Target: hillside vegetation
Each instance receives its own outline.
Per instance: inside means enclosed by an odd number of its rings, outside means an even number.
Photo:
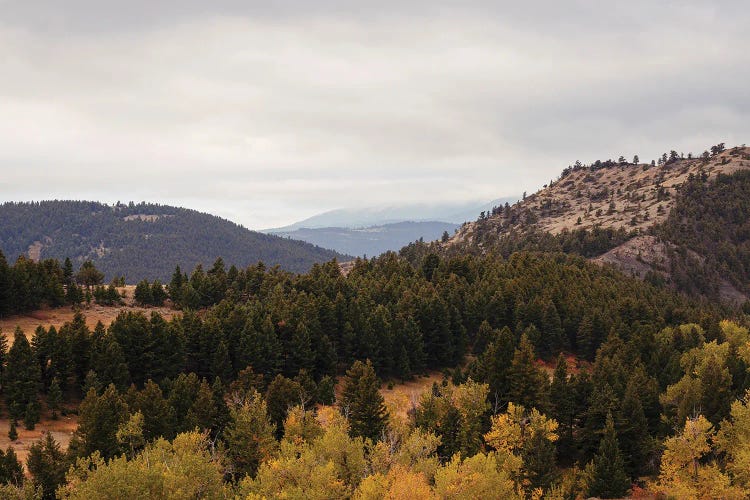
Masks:
[[[497,252],[505,256],[521,250],[556,251],[576,254],[618,267],[624,271],[657,284],[667,284],[690,293],[741,304],[748,298],[747,271],[748,170],[750,166],[750,148],[738,147],[726,150],[719,144],[699,157],[681,155],[673,151],[659,159],[659,164],[599,161],[587,166],[577,164],[564,170],[558,180],[515,204],[496,207],[473,222],[464,225],[440,251],[455,254],[466,252]]]
[[[146,203],[110,206],[95,202],[71,201],[44,201],[27,203],[5,203],[0,206],[0,250],[11,260],[22,254],[36,260],[54,258],[60,260],[70,256],[76,266],[89,259],[104,273],[107,280],[124,275],[129,282],[134,283],[144,278],[168,280],[176,264],[191,270],[198,264],[209,265],[221,256],[227,263],[242,267],[262,261],[269,265],[279,265],[288,271],[305,272],[316,262],[324,262],[343,255],[310,244],[251,231],[224,219],[192,210]]]
[[[64,454],[49,434],[29,449],[27,465],[34,484],[42,487],[46,498],[101,498],[126,484],[135,497],[149,496],[149,491],[210,491],[209,498],[305,498],[381,498],[409,491],[411,498],[509,498],[598,496],[625,497],[633,485],[679,497],[712,496],[741,499],[750,489],[741,468],[750,444],[743,433],[750,382],[750,337],[742,315],[722,321],[731,312],[565,254],[519,252],[506,260],[496,255],[443,257],[430,252],[413,264],[391,252],[373,260],[357,260],[345,277],[335,261],[313,267],[309,273],[297,275],[259,266],[226,270],[219,259],[209,271],[175,272],[166,290],[183,313],[169,318],[123,310],[108,327],[98,323],[92,331],[81,313],[59,327],[38,327],[30,338],[17,330],[9,350],[1,344],[3,393],[11,420],[30,428],[62,408],[78,406],[78,426]],[[430,370],[445,370],[446,380],[414,401],[405,416],[387,409],[377,379],[408,380]],[[17,462],[14,454],[0,463],[0,476],[13,478]],[[552,376],[538,364],[538,356],[557,365]],[[681,464],[700,464],[698,479]],[[697,434],[698,442],[680,445],[682,437]],[[49,268],[66,268],[50,261]]]

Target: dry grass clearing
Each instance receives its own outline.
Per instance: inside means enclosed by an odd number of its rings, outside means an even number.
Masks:
[[[0,448],[6,450],[9,446],[13,447],[18,457],[19,461],[25,465],[26,460],[28,456],[29,448],[36,442],[40,441],[46,432],[50,432],[55,440],[58,442],[63,450],[67,450],[69,444],[73,433],[77,429],[78,421],[77,415],[69,414],[67,416],[59,415],[58,420],[52,420],[49,412],[44,412],[41,421],[36,425],[34,430],[26,430],[21,421],[17,425],[18,440],[12,441],[8,438],[8,433],[10,426],[10,422],[7,417],[0,419]]]
[[[41,325],[46,328],[53,326],[57,329],[73,319],[75,313],[72,306],[58,308],[38,310],[27,314],[12,316],[0,319],[0,331],[10,337],[18,326],[30,338],[37,327]],[[118,306],[104,306],[93,304],[82,308],[88,327],[93,329],[100,320],[105,326],[109,326],[121,311],[143,312],[146,316],[155,311],[168,320],[179,312],[165,307],[144,307],[136,306],[133,301],[134,286],[129,285],[117,290],[125,293],[124,305]]]

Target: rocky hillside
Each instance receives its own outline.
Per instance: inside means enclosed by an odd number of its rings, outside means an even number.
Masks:
[[[511,253],[518,250],[560,251],[580,254],[600,262],[614,265],[629,273],[657,282],[667,283],[690,292],[742,303],[750,294],[750,288],[744,278],[750,269],[750,261],[745,262],[748,239],[745,184],[748,180],[744,172],[750,169],[750,148],[742,146],[724,150],[721,145],[697,157],[671,152],[652,164],[605,161],[586,166],[577,164],[564,170],[558,180],[513,205],[497,207],[474,222],[463,225],[452,239],[443,247],[447,250]],[[713,243],[724,242],[720,249],[706,240],[704,234],[713,234]]]
[[[28,203],[7,203],[0,205],[0,249],[11,261],[23,253],[35,260],[49,258],[64,259],[69,256],[76,266],[86,260],[92,260],[108,279],[123,275],[130,283],[146,278],[168,280],[177,263],[187,272],[198,264],[210,266],[218,256],[227,264],[242,267],[262,261],[269,266],[278,265],[287,270],[297,272],[307,271],[314,263],[326,262],[334,258],[349,260],[348,256],[304,242],[256,232],[215,216],[187,209],[153,204],[119,204],[112,206],[95,202],[71,201],[45,201]]]

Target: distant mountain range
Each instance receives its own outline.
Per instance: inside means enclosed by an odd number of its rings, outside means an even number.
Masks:
[[[244,267],[262,261],[268,266],[279,265],[284,269],[295,272],[306,272],[313,264],[329,261],[334,258],[348,261],[351,257],[304,242],[253,231],[219,217],[187,209],[146,203],[111,206],[97,202],[79,201],[44,201],[25,203],[5,203],[0,206],[0,248],[10,262],[23,254],[35,259],[71,257],[75,265],[91,259],[108,279],[122,275],[131,283],[144,278],[168,280],[177,264],[185,271],[191,271],[198,263],[208,267],[220,256],[228,266]]]
[[[398,250],[407,244],[422,239],[429,241],[440,239],[445,231],[451,236],[463,222],[475,220],[482,212],[490,212],[493,207],[515,202],[518,197],[498,199],[484,204],[477,202],[454,204],[415,204],[398,206],[332,210],[284,227],[269,229],[265,232],[330,248],[342,253],[358,256],[375,256],[390,250]]]
[[[321,246],[329,246],[342,253],[357,256],[376,256],[390,250],[397,250],[406,245],[421,238],[427,241],[439,239],[446,231],[451,236],[460,225],[446,222],[426,221],[424,222],[400,222],[362,228],[329,227],[325,228],[302,228],[287,232],[274,234],[304,241]]]
[[[384,225],[402,222],[418,222],[437,221],[458,224],[475,220],[482,211],[489,211],[495,206],[502,205],[507,202],[513,203],[521,197],[509,197],[495,200],[486,203],[476,202],[432,204],[416,204],[393,206],[347,209],[338,209],[325,212],[284,227],[267,229],[262,232],[269,233],[289,233],[300,228],[361,228]]]

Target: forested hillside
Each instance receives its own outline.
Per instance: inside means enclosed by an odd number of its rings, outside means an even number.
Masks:
[[[27,203],[3,203],[0,207],[0,249],[10,261],[23,254],[36,260],[51,258],[62,260],[69,256],[76,267],[90,259],[104,273],[107,280],[124,275],[129,282],[137,282],[142,278],[168,280],[175,265],[192,270],[199,262],[207,266],[220,256],[228,263],[243,267],[261,261],[269,265],[280,265],[286,270],[305,273],[314,263],[324,262],[343,255],[310,244],[251,231],[221,218],[187,209],[145,203],[110,206],[95,202],[71,201],[44,201]]]
[[[110,326],[89,330],[81,314],[59,329],[38,327],[30,340],[17,330],[9,350],[2,346],[3,393],[12,421],[32,428],[41,416],[77,407],[79,425],[65,454],[50,436],[30,449],[27,469],[46,497],[101,499],[116,488],[136,498],[190,492],[210,498],[382,498],[409,492],[410,498],[572,498],[582,495],[616,498],[644,489],[683,498],[702,497],[742,498],[750,492],[750,484],[743,469],[750,447],[746,434],[750,358],[748,317],[678,294],[569,255],[520,252],[506,260],[498,255],[445,257],[430,253],[411,263],[392,252],[373,260],[358,260],[346,277],[335,262],[315,266],[300,276],[260,265],[227,270],[219,259],[208,271],[175,272],[165,289],[183,314],[167,321],[159,315],[123,312]],[[443,369],[447,379],[418,398],[404,420],[384,406],[377,377],[395,381],[415,378],[431,369]],[[6,494],[18,495],[18,461],[10,450],[0,464],[0,478],[7,478]],[[537,360],[558,365],[551,376]],[[341,391],[334,391],[336,378],[343,375]]]
[[[463,226],[447,244],[433,244],[430,249],[419,251],[437,251],[449,254],[496,252],[506,257],[514,252],[527,250],[571,253],[613,265],[626,272],[660,285],[669,285],[688,293],[740,304],[748,299],[747,247],[748,243],[748,170],[750,166],[750,148],[742,147],[727,149],[721,143],[700,155],[670,153],[649,164],[619,160],[598,161],[588,165],[577,164],[564,170],[560,177],[542,190],[512,205],[499,206],[481,215],[477,221]]]

